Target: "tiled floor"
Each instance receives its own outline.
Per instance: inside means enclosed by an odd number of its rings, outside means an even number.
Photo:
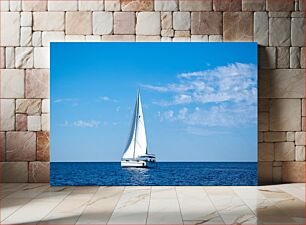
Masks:
[[[305,224],[305,184],[288,184],[271,186],[249,187],[50,187],[46,184],[1,184],[1,224],[8,224],[24,223],[39,224],[156,224],[257,224],[281,224]]]

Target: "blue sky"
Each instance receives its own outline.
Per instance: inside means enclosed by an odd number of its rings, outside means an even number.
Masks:
[[[126,145],[133,110],[136,98],[137,89],[140,88],[147,134],[149,152],[155,154],[158,161],[257,161],[257,43],[51,43],[51,161],[119,161]]]

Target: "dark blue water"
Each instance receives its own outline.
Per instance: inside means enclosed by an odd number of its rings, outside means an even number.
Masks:
[[[157,163],[157,167],[148,169],[144,168],[121,168],[120,163],[114,162],[92,163],[81,163],[77,162],[69,163],[60,162],[54,163],[51,163],[51,186],[85,186],[90,185],[113,186],[150,186],[154,185],[161,186],[183,186],[222,185],[226,186],[257,185],[257,163],[249,163],[199,162],[161,162]]]

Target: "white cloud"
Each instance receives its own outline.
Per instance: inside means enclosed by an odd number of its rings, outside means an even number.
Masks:
[[[85,127],[91,128],[95,128],[99,127],[100,123],[100,121],[93,120],[87,121],[82,120],[78,120],[73,122],[73,126],[87,128]]]
[[[162,116],[161,115],[161,120],[165,119],[166,120],[172,120],[174,113],[174,111],[170,110],[165,112],[164,112]],[[159,115],[160,117],[160,114]]]
[[[237,102],[248,101],[256,99],[257,93],[256,66],[252,64],[235,63],[209,70],[178,74],[178,83],[171,83],[164,86],[142,85],[146,89],[154,91],[173,93],[172,100],[168,101],[163,100],[155,101],[155,103],[164,106],[195,103],[210,103],[232,101]]]
[[[203,129],[202,127],[198,127],[188,126],[185,130],[187,133],[200,136],[208,136],[213,135],[228,134],[228,132],[222,131],[213,130],[209,129]]]
[[[214,127],[238,127],[248,123],[248,124],[256,122],[257,114],[257,109],[255,105],[252,105],[248,107],[240,106],[242,107],[236,106],[233,107],[224,105],[218,105],[206,109],[202,109],[198,107],[192,110],[190,110],[185,107],[180,109],[176,112],[170,110],[160,114],[161,121],[167,120],[172,122],[177,121],[181,122],[187,125],[193,126]],[[169,112],[171,112],[171,116],[169,116]]]
[[[60,125],[60,126],[67,127],[72,127],[89,128],[97,128],[99,127],[101,122],[96,120],[79,120],[68,122],[66,119],[65,122],[61,124]]]
[[[114,102],[118,102],[118,100],[110,98],[109,96],[100,96],[99,99],[103,101],[109,101]]]
[[[102,99],[101,100],[105,101],[109,101],[111,99],[107,96],[102,96],[98,98]]]
[[[63,98],[61,99],[57,99],[52,102],[57,103],[64,103],[69,102],[73,104],[75,104],[79,102],[79,99],[75,98]]]
[[[161,121],[165,120],[172,121],[179,121],[190,126],[203,126],[207,127],[218,126],[240,126],[249,123],[255,122],[257,117],[257,76],[256,78],[257,69],[255,65],[250,64],[235,63],[203,71],[198,71],[187,73],[178,74],[176,83],[170,83],[162,86],[146,85],[142,85],[146,89],[163,93],[168,93],[171,99],[158,99],[154,103],[164,107],[183,106],[175,110],[171,109],[160,113]],[[191,104],[196,104],[197,108],[190,108]]]

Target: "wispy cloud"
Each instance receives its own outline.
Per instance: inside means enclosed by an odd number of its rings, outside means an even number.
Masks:
[[[68,122],[70,121],[65,120],[64,123],[60,124],[61,126],[68,127],[72,127],[89,128],[98,128],[100,126],[101,122],[96,120],[79,120]]]
[[[79,103],[79,99],[75,98],[59,98],[61,99],[57,99],[52,102],[57,103],[69,103],[73,105],[71,106],[77,106]]]
[[[110,98],[109,96],[101,96],[100,95],[99,100],[106,101],[114,102],[118,102],[118,100]]]
[[[172,110],[168,110],[160,114],[160,121],[165,121],[165,120],[173,122],[175,121],[179,121],[187,125],[199,126],[210,127],[237,127],[243,125],[252,123],[252,124],[256,122],[257,113],[257,108],[255,105],[245,106],[236,106],[232,107],[227,105],[219,105],[203,109],[198,107],[194,109],[188,109],[186,106],[176,111]]]
[[[255,65],[251,64],[234,63],[224,66],[217,67],[213,69],[184,73],[177,75],[177,82],[171,83],[164,85],[143,85],[143,88],[153,91],[163,93],[168,93],[171,99],[158,99],[154,103],[164,107],[182,106],[178,109],[167,110],[160,114],[161,121],[165,120],[172,121],[180,121],[188,125],[217,126],[239,126],[247,123],[251,123],[255,121],[257,114],[257,109],[256,105],[257,97],[257,80],[256,75],[257,69]],[[191,108],[191,104],[196,105],[199,107]]]
[[[256,66],[252,64],[235,63],[209,70],[199,71],[179,74],[177,77],[178,81],[175,83],[166,84],[165,86],[142,85],[143,88],[154,91],[161,92],[167,92],[173,94],[171,102],[162,100],[154,103],[164,106],[195,103],[210,103],[232,101],[237,102],[253,100],[257,93]]]
[[[208,136],[213,135],[228,134],[229,132],[222,131],[218,131],[209,129],[205,129],[201,127],[196,127],[188,126],[185,130],[187,133],[200,136]]]
[[[99,97],[101,99],[99,100],[108,101],[111,99],[107,96],[103,96]]]

